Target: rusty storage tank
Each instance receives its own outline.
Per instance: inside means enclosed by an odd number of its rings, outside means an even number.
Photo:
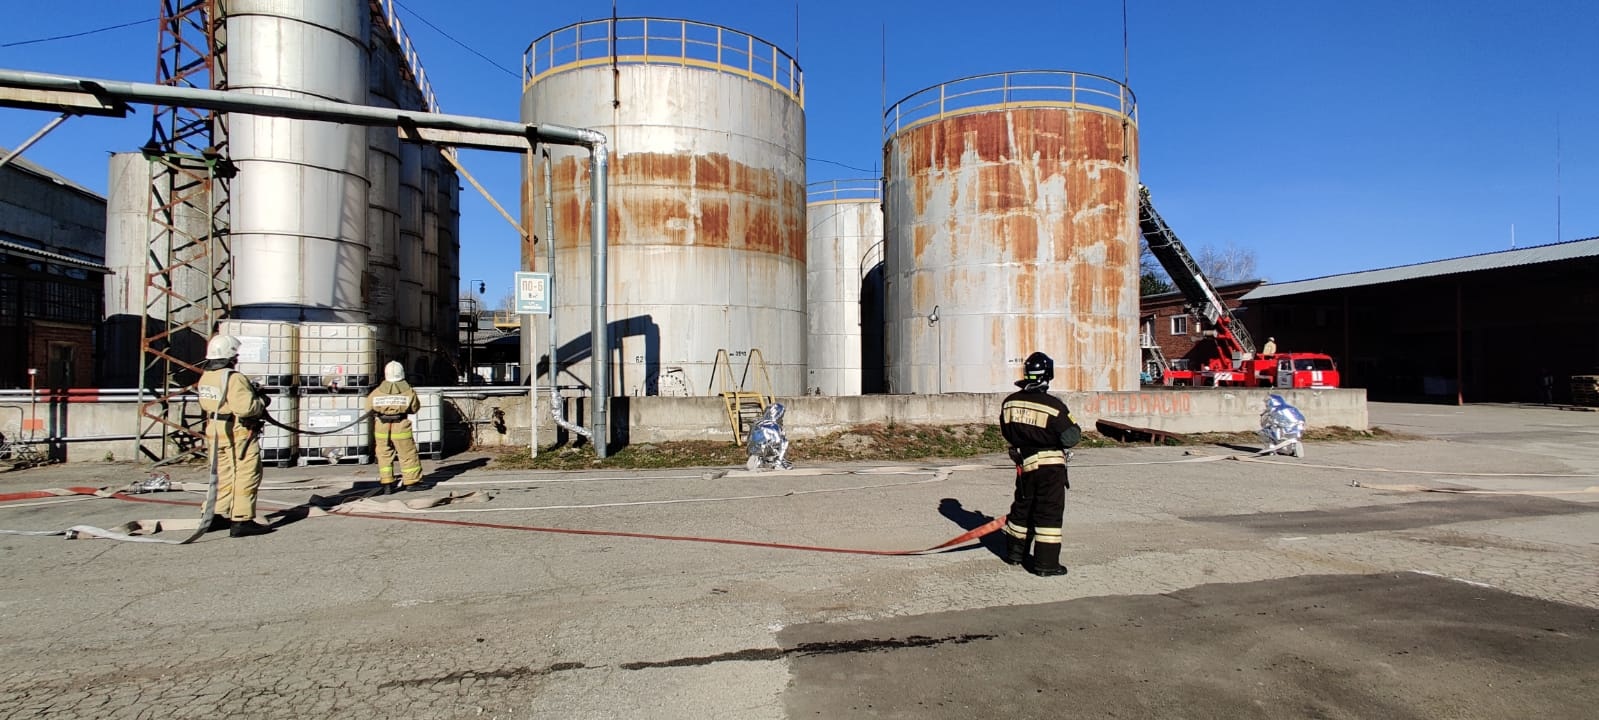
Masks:
[[[889,108],[885,115],[885,237],[886,349],[890,393],[1009,392],[1027,354],[1043,350],[1055,359],[1056,391],[1136,390],[1139,382],[1137,189],[1139,180],[1135,97],[1125,85],[1106,77],[1067,71],[1025,71],[969,77],[916,92]]]
[[[735,388],[751,351],[760,350],[776,395],[794,395],[804,391],[806,362],[804,98],[800,67],[784,50],[747,33],[700,22],[647,18],[625,18],[575,24],[549,33],[531,43],[525,58],[521,120],[597,129],[610,140],[608,313],[614,362],[611,384],[617,395],[662,395],[663,377],[697,395],[717,391],[712,372],[720,349],[731,353]],[[589,182],[586,155],[573,149],[551,147],[556,249],[554,305],[563,382],[587,378],[590,319]],[[534,234],[545,234],[543,169],[535,166],[529,184]],[[544,245],[523,250],[524,268],[545,270]],[[533,346],[543,347],[542,323]]]
[[[366,225],[368,206],[368,130],[359,126],[233,113],[228,118],[230,154],[238,171],[230,190],[232,251],[235,273],[231,290],[234,318],[295,321],[360,322],[367,318],[365,286],[368,253]],[[355,1],[286,3],[275,0],[232,0],[227,16],[228,78],[231,91],[274,96],[365,103],[368,92],[368,41],[372,19],[368,3]]]
[[[863,337],[875,331],[863,323],[863,286],[871,269],[880,262],[883,236],[883,219],[880,181],[875,178],[813,182],[808,187],[807,222],[808,368],[807,393],[831,396],[861,395],[863,388]]]

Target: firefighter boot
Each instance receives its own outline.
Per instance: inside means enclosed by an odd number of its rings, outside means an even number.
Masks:
[[[233,538],[262,535],[274,532],[272,528],[255,523],[253,520],[235,520],[230,531],[229,536]]]
[[[232,523],[225,515],[213,514],[205,532],[216,532],[230,529]]]
[[[1024,563],[1026,559],[1028,542],[1025,540],[1006,535],[1007,545],[1007,553],[1003,560],[1010,565],[1020,565]]]
[[[1048,577],[1065,575],[1068,571],[1066,567],[1062,565],[1059,560],[1061,545],[1054,543],[1038,543],[1035,553],[1033,566],[1030,572],[1041,577]]]

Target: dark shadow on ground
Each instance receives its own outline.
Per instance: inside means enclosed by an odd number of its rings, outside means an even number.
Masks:
[[[486,467],[491,460],[486,457],[478,457],[470,460],[444,465],[427,474],[422,478],[421,483],[424,487],[432,487],[469,471]]]
[[[939,502],[939,513],[965,530],[972,530],[992,521],[995,517],[964,508],[958,499],[944,498]],[[947,552],[954,552],[977,549],[979,547],[986,549],[998,558],[1005,558],[1006,546],[1002,532],[994,531],[980,538],[980,545],[954,549]]]

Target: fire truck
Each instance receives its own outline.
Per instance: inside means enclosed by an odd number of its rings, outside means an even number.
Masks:
[[[1233,314],[1175,234],[1155,210],[1147,187],[1140,185],[1140,230],[1149,248],[1186,300],[1188,311],[1202,320],[1203,333],[1214,340],[1217,355],[1203,360],[1198,366],[1182,361],[1168,362],[1153,341],[1146,343],[1145,376],[1164,385],[1275,387],[1284,388],[1330,388],[1339,386],[1339,372],[1331,357],[1322,353],[1282,352],[1267,355],[1259,354],[1249,333]]]

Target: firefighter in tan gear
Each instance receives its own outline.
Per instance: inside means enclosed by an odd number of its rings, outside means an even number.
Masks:
[[[374,414],[374,438],[379,461],[379,478],[384,494],[396,492],[394,466],[398,465],[402,488],[409,490],[421,489],[422,468],[415,441],[410,416],[420,410],[420,402],[415,392],[405,380],[404,366],[395,360],[385,365],[385,381],[372,391],[367,398],[367,409]]]
[[[1030,572],[1043,577],[1065,575],[1068,569],[1060,563],[1065,492],[1069,485],[1067,469],[1068,450],[1081,440],[1081,431],[1064,402],[1049,394],[1049,382],[1053,377],[1053,360],[1044,353],[1034,352],[1025,360],[1024,378],[1016,383],[1021,389],[1005,398],[1001,409],[1000,430],[1008,445],[1011,458],[1018,468],[1013,503],[1003,530],[1008,539],[1006,563],[1026,566],[1030,544],[1033,552]]]
[[[262,479],[259,440],[269,399],[256,388],[245,375],[233,369],[237,362],[240,341],[232,336],[220,335],[212,338],[208,345],[203,373],[196,388],[200,406],[207,416],[207,443],[214,460],[218,482],[215,509],[211,529],[218,530],[230,524],[230,537],[242,537],[270,533],[272,529],[255,522],[257,491]]]

